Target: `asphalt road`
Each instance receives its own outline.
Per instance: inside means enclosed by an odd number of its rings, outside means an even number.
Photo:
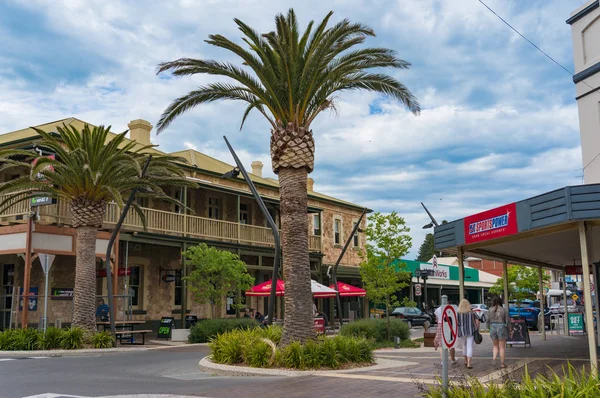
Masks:
[[[28,358],[0,361],[0,397],[7,398],[38,396],[44,394],[56,394],[47,397],[74,396],[92,397],[137,394],[175,394],[197,396],[203,396],[203,392],[224,390],[246,386],[251,391],[254,384],[260,384],[277,378],[216,377],[199,371],[197,364],[202,357],[208,354],[208,348],[203,346],[192,346],[144,351],[140,352],[78,357]]]
[[[126,353],[84,356],[44,357],[38,358],[34,357],[14,359],[0,358],[0,398],[11,398],[114,397],[118,396],[139,398],[154,394],[173,394],[169,396],[188,396],[218,398],[284,397],[288,398],[327,397],[337,397],[411,396],[398,393],[397,383],[391,383],[386,387],[380,382],[367,383],[363,380],[338,380],[325,377],[305,376],[292,378],[278,377],[223,377],[201,372],[198,367],[199,360],[210,353],[207,346],[181,346]],[[413,338],[422,336],[423,328],[415,327],[411,332]]]

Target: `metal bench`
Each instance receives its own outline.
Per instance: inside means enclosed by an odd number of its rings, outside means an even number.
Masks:
[[[145,334],[148,333],[152,333],[152,330],[120,330],[115,332],[116,337],[120,344],[145,345]],[[133,336],[131,336],[131,338],[129,342],[124,344],[123,339],[125,334],[125,336],[129,335],[134,335],[132,334],[141,334],[142,336],[142,343],[134,343],[134,340]],[[130,338],[126,337],[125,338],[129,340],[129,339]]]

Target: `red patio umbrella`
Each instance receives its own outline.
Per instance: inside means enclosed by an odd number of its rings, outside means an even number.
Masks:
[[[366,290],[356,287],[350,285],[342,282],[337,282],[340,297],[362,297],[366,296]],[[331,285],[330,288],[335,289],[334,285]]]
[[[272,280],[270,280],[253,287],[250,290],[246,291],[246,296],[258,296],[267,297],[270,295],[272,283]],[[284,296],[284,281],[278,279],[276,289],[276,296]]]

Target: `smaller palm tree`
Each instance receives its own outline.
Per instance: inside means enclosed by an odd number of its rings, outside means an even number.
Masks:
[[[126,132],[114,136],[110,131],[110,127],[85,125],[81,132],[72,126],[57,127],[57,136],[34,127],[41,138],[37,145],[55,154],[54,158],[41,156],[33,150],[9,149],[0,151],[0,169],[19,168],[29,170],[26,175],[11,181],[0,183],[0,195],[6,195],[6,199],[0,203],[0,212],[19,202],[28,201],[37,196],[46,195],[65,201],[71,205],[72,225],[76,230],[76,258],[73,323],[91,332],[95,330],[95,291],[96,235],[106,212],[107,203],[114,202],[121,208],[132,190],[136,188],[145,196],[182,204],[165,193],[164,188],[171,186],[179,187],[196,185],[186,180],[179,163],[185,163],[184,159],[162,154],[153,154],[150,164],[142,178],[142,168],[147,159],[151,145],[142,146],[125,138]],[[133,202],[132,206],[145,225],[145,217],[139,206]]]

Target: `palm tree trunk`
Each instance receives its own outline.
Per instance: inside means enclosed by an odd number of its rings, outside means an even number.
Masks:
[[[303,168],[280,168],[279,173],[281,216],[283,264],[283,273],[285,280],[285,319],[282,340],[283,345],[296,341],[304,342],[315,337],[314,324],[312,314],[312,299],[308,244],[307,191],[307,170]]]
[[[96,252],[95,254],[97,228],[90,226],[81,226],[76,229],[76,262],[74,294],[73,326],[81,327],[90,333],[94,333],[96,329],[96,321],[95,317],[96,305]],[[108,274],[107,277],[112,277]]]

